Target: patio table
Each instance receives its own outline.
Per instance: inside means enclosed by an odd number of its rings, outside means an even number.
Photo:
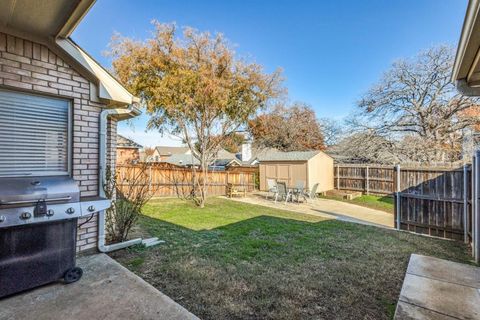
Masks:
[[[290,187],[292,186],[288,187],[288,192],[292,194],[291,201],[292,202],[294,202],[294,197],[296,198],[296,202],[299,203],[300,203],[299,199],[302,194],[308,190],[305,188]]]

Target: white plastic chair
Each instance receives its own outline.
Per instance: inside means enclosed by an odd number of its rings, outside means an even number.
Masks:
[[[269,192],[273,194],[272,197],[275,198],[277,193],[277,185],[276,180],[267,178],[267,189],[268,191],[266,195],[266,199],[268,199]]]

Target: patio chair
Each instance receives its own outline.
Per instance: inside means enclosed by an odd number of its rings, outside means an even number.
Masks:
[[[231,198],[235,196],[239,196],[246,197],[246,188],[243,186],[235,186],[231,183],[228,183],[227,186],[227,197]]]
[[[305,186],[306,182],[303,180],[297,180],[295,184],[295,186],[293,190],[293,196],[295,196],[297,202],[299,202],[299,200],[300,196],[304,197],[306,201],[305,192]]]
[[[317,198],[317,191],[319,184],[320,183],[315,183],[312,188],[309,192],[304,192],[303,194],[304,198],[308,197],[309,199],[313,200]]]
[[[277,191],[277,185],[276,180],[267,178],[267,189],[268,191],[266,195],[266,199],[268,199],[269,192],[270,193],[272,193],[272,197],[275,198]]]
[[[285,182],[277,182],[277,192],[275,196],[275,201],[276,203],[279,198],[281,200],[285,199],[285,205],[290,198],[291,201],[292,197],[292,194],[290,190],[288,190]]]

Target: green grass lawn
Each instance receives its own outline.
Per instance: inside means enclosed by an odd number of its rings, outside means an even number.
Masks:
[[[384,211],[393,214],[394,210],[394,201],[393,197],[385,196],[363,195],[359,197],[352,200],[345,200],[341,197],[337,196],[321,196],[321,198],[330,199],[347,202],[363,206],[370,208]]]
[[[220,198],[210,198],[205,209],[196,208],[192,203],[176,199],[163,199],[150,202],[146,207],[139,223],[140,228],[151,235],[166,240],[165,244],[150,248],[137,247],[113,253],[113,257],[157,288],[203,319],[388,319],[392,317],[403,280],[410,254],[415,253],[435,256],[461,262],[469,261],[466,246],[462,243],[419,236],[407,233],[322,218],[236,202]]]

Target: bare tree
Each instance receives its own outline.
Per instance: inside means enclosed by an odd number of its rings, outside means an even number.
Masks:
[[[323,134],[324,142],[327,147],[335,145],[341,141],[344,136],[344,129],[342,121],[335,120],[330,118],[320,118],[319,121],[321,128]]]
[[[334,157],[337,162],[344,163],[368,163],[391,164],[400,162],[401,160],[398,156],[399,153],[395,144],[387,139],[377,134],[373,130],[365,131],[352,134],[340,140],[337,144],[331,146],[326,150],[330,155]]]
[[[370,89],[358,103],[359,112],[354,115],[351,122],[356,129],[369,130],[395,144],[403,154],[407,154],[411,161],[439,162],[457,160],[460,156],[460,147],[462,140],[462,130],[479,122],[479,113],[473,114],[467,111],[477,105],[478,99],[460,95],[450,80],[451,71],[454,57],[454,50],[446,46],[438,46],[422,52],[413,59],[406,59],[395,62],[390,70],[385,73],[380,81]]]

